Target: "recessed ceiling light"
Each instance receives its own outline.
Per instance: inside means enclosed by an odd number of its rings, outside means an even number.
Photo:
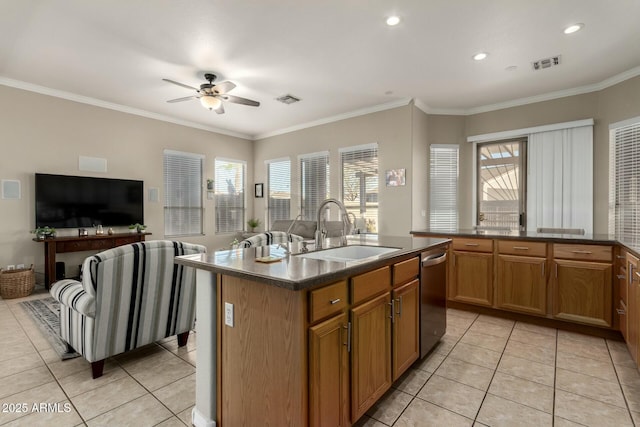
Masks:
[[[487,59],[488,54],[484,52],[479,52],[473,56],[473,59],[477,61],[484,60],[486,57]]]
[[[391,16],[386,19],[386,24],[389,26],[394,26],[399,24],[400,22],[400,17],[396,16]]]
[[[564,33],[567,34],[571,34],[576,32],[582,29],[585,25],[582,23],[577,23],[579,24],[574,24],[564,29]]]

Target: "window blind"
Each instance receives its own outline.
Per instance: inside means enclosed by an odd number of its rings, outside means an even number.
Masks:
[[[267,178],[268,192],[267,208],[268,210],[268,230],[275,220],[290,219],[291,191],[291,163],[289,159],[287,160],[268,161],[267,167],[268,179]]]
[[[316,220],[317,209],[322,201],[329,197],[329,152],[324,152],[301,156],[300,159],[301,200],[301,214],[304,220]]]
[[[430,229],[443,230],[455,230],[458,226],[458,209],[457,205],[458,191],[458,157],[459,149],[457,145],[445,144],[432,144],[430,147],[430,174],[429,221]]]
[[[610,159],[610,167],[613,172],[614,207],[614,228],[616,237],[628,243],[637,244],[640,238],[640,122],[618,128],[613,130],[613,155]]]
[[[379,190],[378,171],[378,148],[376,144],[366,146],[341,149],[342,186],[342,200],[348,212],[353,213],[356,220],[356,228],[361,232],[378,233],[378,194]]]
[[[245,162],[239,161],[215,159],[215,173],[216,233],[222,233],[243,231],[245,222]]]
[[[164,198],[165,236],[202,235],[203,229],[202,184],[202,166],[203,156],[194,154],[164,151]]]

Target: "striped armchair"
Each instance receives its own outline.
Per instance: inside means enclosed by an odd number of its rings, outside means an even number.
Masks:
[[[84,259],[81,282],[74,280],[62,280],[55,283],[49,292],[60,304],[60,326],[62,339],[91,363],[93,378],[101,377],[106,358],[152,343],[166,337],[177,335],[179,347],[187,344],[189,331],[194,328],[195,310],[195,269],[174,264],[174,256],[207,252],[204,246],[172,241],[147,241],[113,248]]]
[[[237,247],[241,248],[258,247],[281,243],[292,242],[302,241],[303,237],[293,234],[288,234],[282,231],[267,231],[265,232],[256,234],[239,242]]]

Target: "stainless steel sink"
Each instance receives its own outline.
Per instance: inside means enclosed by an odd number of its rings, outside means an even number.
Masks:
[[[399,248],[374,246],[352,245],[321,250],[313,252],[298,254],[296,256],[305,258],[332,261],[346,262],[351,261],[357,261],[370,258],[374,258],[379,256],[400,250]]]

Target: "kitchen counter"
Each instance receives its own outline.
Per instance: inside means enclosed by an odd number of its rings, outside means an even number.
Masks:
[[[408,260],[426,250],[448,244],[451,239],[428,237],[395,237],[371,235],[357,235],[347,237],[348,246],[359,245],[399,248],[397,251],[353,261],[333,261],[300,257],[298,245],[292,245],[296,251],[288,255],[280,245],[222,251],[194,256],[182,256],[175,259],[177,264],[196,268],[197,299],[196,304],[197,329],[196,382],[196,400],[192,415],[192,424],[197,427],[215,427],[218,416],[217,408],[236,404],[236,414],[247,413],[243,399],[234,397],[233,391],[241,384],[258,387],[252,397],[265,390],[273,393],[271,400],[286,395],[299,397],[283,401],[281,406],[291,408],[284,414],[276,402],[278,417],[288,417],[290,412],[300,419],[306,419],[307,378],[299,372],[305,372],[307,328],[306,319],[306,302],[312,289],[338,281],[346,281],[349,277]],[[277,256],[283,259],[270,263],[257,262],[256,257]],[[218,353],[218,339],[222,344],[226,339],[231,342],[222,353]],[[232,387],[224,389],[225,373],[239,376],[226,381]],[[226,370],[221,367],[225,361],[240,365]],[[338,239],[327,239],[327,247],[338,246]],[[239,339],[229,338],[242,329]],[[241,356],[227,354],[235,349]],[[218,395],[220,385],[224,391],[224,396]],[[224,316],[220,316],[218,310],[224,310]],[[240,293],[234,299],[232,292]],[[304,425],[294,421],[292,425]]]
[[[311,288],[334,281],[387,264],[392,260],[400,260],[418,254],[422,251],[449,242],[447,238],[428,238],[363,235],[348,236],[347,241],[348,245],[361,245],[399,248],[398,251],[365,259],[343,262],[322,260],[299,257],[299,249],[288,255],[282,246],[276,245],[230,250],[204,254],[178,257],[176,263],[205,270],[210,272],[259,281],[263,283],[296,291]],[[280,261],[268,263],[257,262],[255,258],[271,256],[283,257]],[[329,238],[329,246],[337,246],[338,238]]]
[[[538,233],[531,231],[511,231],[489,230],[462,229],[452,230],[440,230],[422,229],[409,232],[415,237],[464,237],[487,238],[496,238],[508,240],[523,240],[542,241],[554,243],[599,244],[620,245],[640,256],[640,236],[630,235],[615,236],[608,234],[577,235],[565,234]]]

